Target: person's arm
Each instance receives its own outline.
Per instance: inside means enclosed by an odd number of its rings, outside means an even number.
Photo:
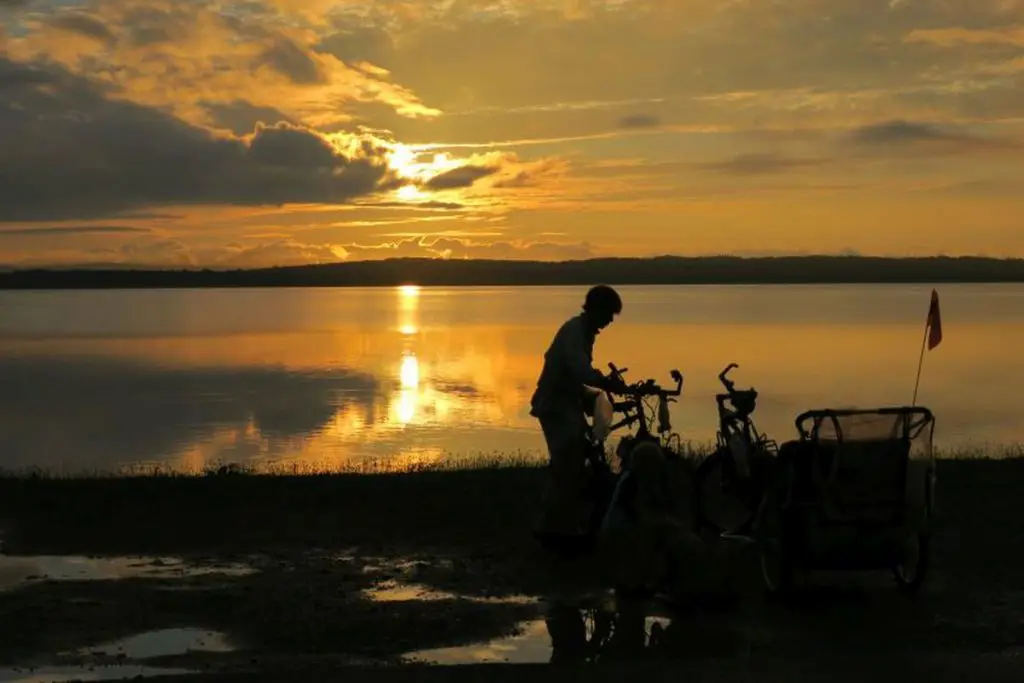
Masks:
[[[611,390],[611,383],[608,378],[592,366],[583,332],[580,325],[570,325],[564,331],[565,333],[561,340],[561,354],[573,379],[580,387],[587,385],[606,390]]]

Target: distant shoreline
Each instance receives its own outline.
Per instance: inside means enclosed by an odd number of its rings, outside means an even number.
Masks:
[[[611,258],[555,262],[504,260],[455,260],[411,258],[252,269],[154,269],[112,266],[66,269],[25,269],[0,272],[0,290],[48,289],[94,289],[272,287],[367,287],[412,284],[427,286],[541,286],[582,285],[600,282],[617,285],[716,285],[1014,283],[1024,282],[1024,259],[1001,259],[981,257],[930,257],[908,258],[845,256],[739,257],[663,257],[643,258]]]

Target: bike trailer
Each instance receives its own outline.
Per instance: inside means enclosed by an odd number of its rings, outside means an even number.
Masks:
[[[794,478],[803,485],[791,486],[791,499],[808,514],[799,515],[803,522],[803,563],[807,569],[871,569],[894,568],[902,564],[909,539],[927,539],[930,535],[935,493],[935,464],[933,447],[934,417],[928,409],[921,407],[888,407],[873,409],[829,409],[806,411],[795,420],[801,439],[799,447],[809,456],[804,465],[804,476]]]

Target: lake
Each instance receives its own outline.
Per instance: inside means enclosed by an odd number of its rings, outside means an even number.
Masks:
[[[545,350],[558,325],[578,311],[585,287],[388,288],[0,291],[0,468],[119,472],[153,465],[190,471],[225,462],[327,468],[386,461],[397,467],[506,452],[541,458],[543,442],[528,405]],[[714,439],[717,374],[728,362],[740,363],[733,376],[739,387],[755,386],[760,393],[757,424],[780,442],[795,436],[794,416],[809,408],[906,404],[911,401],[931,287],[922,285],[817,285],[809,286],[688,286],[622,287],[624,314],[597,339],[594,365],[605,370],[609,361],[629,368],[629,379],[651,377],[668,386],[672,367],[686,375],[683,397],[673,407],[674,426],[684,440],[708,442]],[[1024,442],[1020,414],[1024,367],[1024,285],[941,285],[944,343],[926,354],[918,402],[937,413],[936,442],[945,448]]]

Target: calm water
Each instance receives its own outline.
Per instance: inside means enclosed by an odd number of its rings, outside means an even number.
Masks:
[[[369,459],[403,464],[518,450],[540,457],[541,437],[527,406],[547,343],[560,322],[577,311],[584,288],[570,288],[185,290],[0,292],[0,467],[111,470],[158,463],[191,470],[222,462],[299,463],[328,467]],[[668,385],[670,368],[677,367],[687,376],[684,397],[673,406],[675,427],[686,440],[714,439],[716,374],[729,361],[740,363],[735,380],[760,391],[759,425],[780,441],[794,436],[793,417],[806,408],[906,404],[911,398],[931,287],[902,285],[840,286],[676,287],[625,287],[625,314],[598,338],[595,362],[629,367],[632,379],[650,376]],[[941,286],[944,344],[926,355],[919,401],[937,413],[936,439],[942,446],[1024,441],[1020,410],[1024,405],[1024,287],[1017,285]]]

